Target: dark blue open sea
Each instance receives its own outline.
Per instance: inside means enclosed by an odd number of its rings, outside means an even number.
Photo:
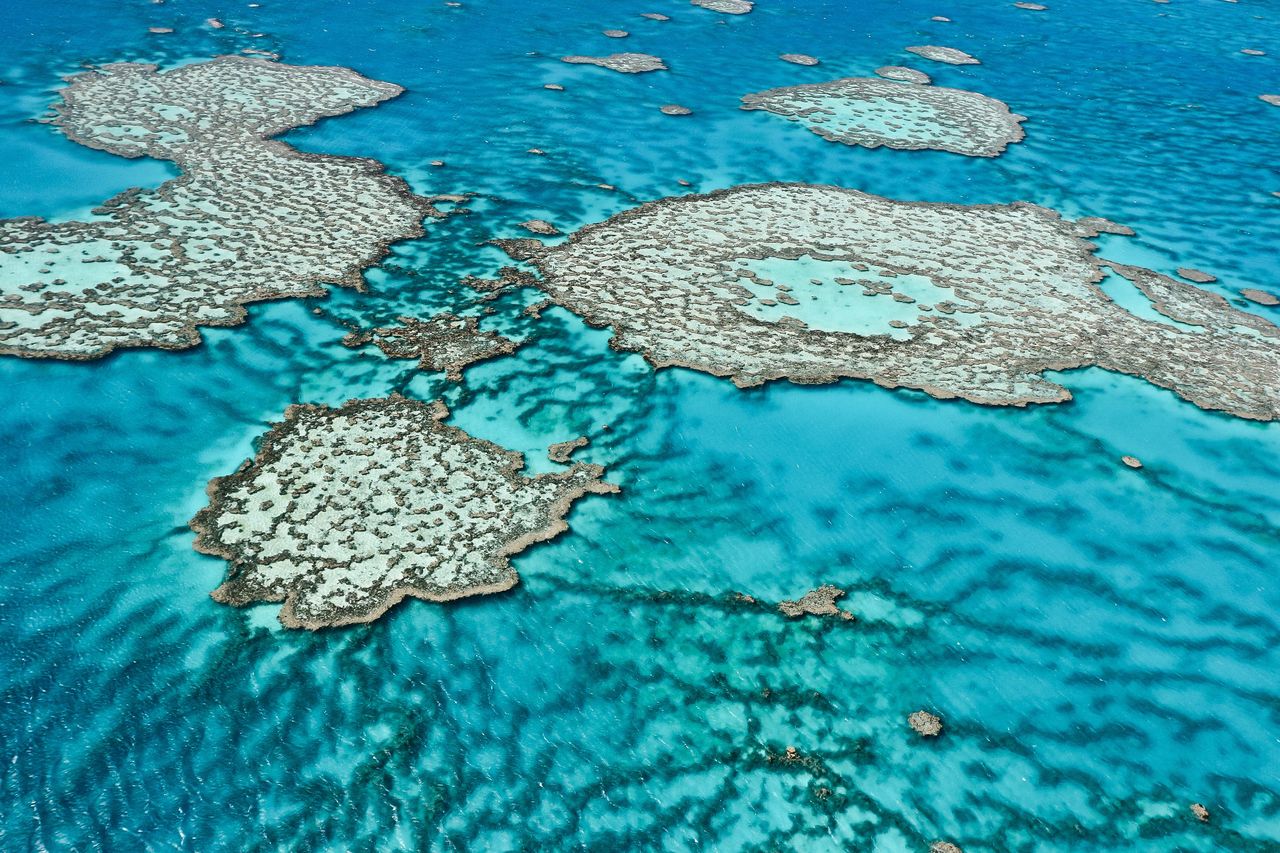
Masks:
[[[655,370],[561,308],[528,317],[529,290],[502,295],[482,325],[528,342],[515,354],[470,368],[462,385],[340,340],[347,330],[442,311],[480,315],[480,296],[459,283],[510,262],[487,241],[539,216],[568,231],[654,198],[766,181],[833,183],[899,199],[974,203],[1032,201],[1071,216],[1100,215],[1135,228],[1137,238],[1104,237],[1103,255],[1162,271],[1191,266],[1218,274],[1214,293],[1280,285],[1280,111],[1257,98],[1280,89],[1280,5],[1272,0],[1052,0],[1038,13],[998,0],[760,0],[751,14],[728,17],[678,1],[266,0],[254,4],[185,0],[0,1],[0,217],[75,218],[126,187],[152,187],[178,174],[170,163],[124,159],[74,144],[39,118],[82,64],[134,59],[168,66],[255,48],[296,64],[342,65],[407,88],[404,97],[286,135],[298,149],[376,158],[422,194],[475,192],[470,213],[434,222],[367,273],[369,292],[253,305],[247,325],[209,330],[195,350],[122,352],[92,363],[0,358],[0,848],[7,850],[676,850],[923,851],[940,838],[971,851],[1280,851],[1280,427],[1204,411],[1139,379],[1091,369],[1052,375],[1075,395],[1066,405],[995,409],[857,382],[748,389],[686,369]],[[188,524],[211,478],[232,472],[291,402],[337,403],[392,392],[449,402],[454,425],[528,455],[531,471],[549,470],[546,445],[587,432],[598,437],[579,458],[605,465],[624,492],[576,503],[569,532],[514,559],[522,582],[508,593],[444,605],[409,600],[372,625],[314,632],[281,629],[272,606],[236,610],[209,599],[227,564],[195,553]],[[857,75],[891,63],[926,69],[939,84],[979,90],[1027,116],[1026,139],[997,159],[840,146],[738,102],[749,91]],[[843,588],[857,620],[785,620],[772,606],[826,582]],[[562,54],[657,53],[671,71],[632,76],[558,61]],[[984,64],[951,67],[903,54],[914,43],[957,46]],[[920,740],[903,723],[919,707],[945,718],[943,737]],[[1138,291],[1111,291],[1131,311],[1151,310]],[[821,57],[816,68],[779,62],[788,51]],[[677,120],[656,109],[671,102],[695,111]],[[1123,453],[1142,457],[1141,473],[1117,464]],[[631,31],[624,45],[600,35],[609,27]],[[792,745],[806,761],[770,760]],[[1237,303],[1276,320],[1280,310]]]

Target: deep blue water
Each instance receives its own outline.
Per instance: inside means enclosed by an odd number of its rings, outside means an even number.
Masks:
[[[745,392],[699,373],[651,370],[560,309],[524,317],[531,293],[503,296],[483,324],[529,342],[514,355],[471,368],[461,389],[373,352],[342,348],[343,322],[368,326],[404,314],[483,310],[461,277],[492,274],[505,258],[483,242],[540,216],[566,231],[659,196],[777,179],[834,183],[899,198],[970,203],[1025,200],[1130,224],[1139,236],[1102,241],[1106,256],[1167,271],[1191,265],[1220,275],[1215,291],[1280,287],[1280,110],[1256,98],[1280,90],[1280,8],[1268,0],[1053,0],[1042,14],[998,2],[759,2],[752,14],[730,18],[670,0],[528,4],[509,0],[221,3],[81,0],[56,6],[0,0],[0,215],[75,216],[127,186],[154,186],[176,173],[167,163],[125,160],[76,146],[36,119],[80,63],[139,59],[169,65],[253,47],[298,64],[343,65],[408,88],[404,98],[287,135],[302,149],[374,157],[422,193],[476,192],[471,213],[435,223],[368,274],[370,293],[255,306],[246,326],[207,331],[203,347],[179,353],[126,352],[86,365],[0,359],[0,841],[4,850],[647,849],[922,851],[940,837],[972,850],[1280,850],[1280,497],[1280,428],[1204,412],[1139,380],[1089,369],[1063,375],[1074,402],[1026,410],[985,408],[851,382],[816,388],[778,384]],[[508,594],[444,606],[410,601],[373,625],[314,634],[279,630],[271,607],[234,611],[207,598],[226,566],[194,552],[186,521],[205,502],[204,485],[252,455],[254,439],[294,401],[331,403],[394,391],[449,400],[455,425],[525,453],[543,471],[546,444],[587,432],[596,438],[581,458],[607,465],[625,492],[578,503],[569,533],[514,560],[523,582]],[[737,103],[747,91],[870,72],[881,64],[911,64],[943,84],[980,90],[1027,116],[1027,138],[996,159],[843,147]],[[785,621],[770,606],[827,581],[845,588],[858,621]],[[558,62],[563,53],[655,52],[672,70],[636,77]],[[956,68],[914,59],[900,48],[925,42],[964,48],[984,64]],[[921,706],[941,713],[948,729],[935,743],[914,738],[903,718]],[[810,52],[824,61],[811,69],[777,61],[778,52]],[[790,745],[815,760],[794,766],[767,760]],[[657,112],[672,101],[696,110],[684,119]],[[1194,800],[1211,808],[1208,826],[1189,815]],[[1142,457],[1142,473],[1117,464],[1122,453]]]

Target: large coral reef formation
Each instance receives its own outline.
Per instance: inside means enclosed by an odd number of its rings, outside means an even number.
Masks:
[[[233,474],[209,483],[209,504],[192,519],[198,550],[227,559],[231,565],[226,581],[213,593],[215,600],[234,605],[283,601],[279,620],[288,627],[317,628],[373,621],[407,596],[436,601],[504,591],[518,582],[509,557],[568,528],[564,519],[573,503],[584,495],[616,492],[597,465],[574,463],[566,471],[530,476],[522,473],[523,457],[442,422],[448,413],[442,402],[430,404],[396,396],[350,401],[339,408],[295,404],[262,440],[258,454]]]
[[[200,342],[199,326],[230,326],[244,321],[244,305],[259,300],[324,295],[324,283],[360,288],[362,270],[382,257],[390,243],[422,234],[422,220],[435,210],[372,160],[303,153],[270,138],[297,127],[396,97],[402,89],[343,68],[290,66],[255,58],[228,56],[159,73],[153,64],[109,64],[70,78],[53,120],[72,141],[128,158],[147,156],[174,161],[183,174],[153,190],[130,190],[106,202],[91,220],[52,223],[32,217],[0,221],[0,354],[77,360],[94,359],[122,347],[187,348]]]
[[[541,276],[532,282],[556,303],[613,333],[611,347],[641,353],[656,367],[678,365],[722,376],[745,388],[780,378],[810,384],[853,378],[991,405],[1050,403],[1071,399],[1068,390],[1044,374],[1093,365],[1143,378],[1199,406],[1257,420],[1280,418],[1280,328],[1262,317],[1236,309],[1221,296],[1153,271],[1099,259],[1089,239],[1101,232],[1132,233],[1102,219],[1066,220],[1050,209],[1027,203],[988,205],[901,202],[845,188],[800,184],[760,184],[651,202],[580,230],[554,247],[531,239],[498,241],[509,254],[536,267]],[[1109,298],[1099,284],[1110,274],[1130,281],[1169,322],[1138,317]],[[881,315],[893,317],[869,332],[863,320]],[[807,321],[799,295],[818,306]],[[834,271],[825,277],[808,278],[815,266]]]

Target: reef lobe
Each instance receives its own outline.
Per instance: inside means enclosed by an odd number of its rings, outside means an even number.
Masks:
[[[1217,281],[1217,277],[1211,274],[1192,268],[1179,267],[1176,271],[1179,276],[1195,283],[1211,283]]]
[[[845,591],[827,583],[804,594],[799,600],[787,600],[779,603],[778,608],[783,614],[791,618],[798,618],[806,615],[827,616],[839,616],[846,620],[854,620],[853,614],[837,607],[835,602],[845,595]]]
[[[743,110],[764,110],[798,122],[829,141],[872,148],[883,146],[903,150],[937,149],[970,156],[993,157],[1003,152],[1007,145],[1025,138],[1020,125],[1025,117],[1011,112],[1006,104],[976,92],[921,84],[913,81],[895,82],[904,78],[903,72],[928,78],[910,69],[885,68],[880,70],[894,74],[894,80],[871,78],[845,78],[823,83],[783,87],[743,96]]]
[[[575,452],[589,444],[589,439],[584,435],[573,439],[553,444],[548,448],[548,459],[559,464],[568,464]]]
[[[343,340],[344,346],[355,347],[371,342],[390,358],[417,358],[421,369],[436,372],[443,372],[450,381],[461,382],[463,369],[474,363],[512,353],[518,348],[517,343],[495,332],[482,331],[475,317],[461,317],[445,313],[424,320],[410,317],[398,317],[399,325],[375,328],[369,331],[349,334]]]
[[[752,11],[754,4],[748,0],[691,0],[691,4],[703,8],[725,14],[742,15]]]
[[[522,456],[442,423],[448,412],[442,403],[427,404],[396,396],[350,401],[339,408],[295,404],[263,438],[257,456],[232,474],[209,483],[210,503],[193,518],[197,550],[227,559],[231,564],[226,581],[212,593],[216,601],[233,605],[283,601],[279,619],[286,627],[311,629],[373,621],[406,596],[438,601],[507,590],[519,580],[508,559],[533,543],[552,538],[567,529],[564,518],[573,502],[586,494],[617,492],[598,466],[578,463],[561,473],[526,476]]]
[[[941,734],[943,727],[941,718],[927,711],[920,710],[910,714],[907,721],[910,727],[918,734],[924,737],[936,737]]]
[[[1087,238],[1106,221],[1074,223],[1043,207],[1025,203],[974,206],[898,201],[838,187],[797,184],[761,184],[652,202],[583,228],[555,247],[532,240],[497,241],[511,256],[531,262],[542,275],[533,282],[557,303],[599,327],[613,327],[612,348],[642,353],[655,367],[686,366],[750,387],[779,378],[813,385],[851,377],[994,406],[1062,402],[1071,394],[1043,373],[1093,365],[1144,378],[1200,406],[1262,421],[1280,418],[1280,329],[1264,318],[1236,309],[1220,296],[1156,273],[1099,259]],[[1174,324],[1140,318],[1116,304],[1097,285],[1108,273],[1128,278]]]
[[[955,65],[980,64],[980,60],[961,50],[944,46],[924,45],[906,47],[905,50],[930,60]]]
[[[362,269],[378,260],[391,242],[422,234],[421,220],[436,211],[371,160],[301,153],[270,137],[326,117],[377,104],[401,93],[400,86],[368,79],[346,68],[288,66],[260,59],[229,56],[160,73],[152,64],[111,64],[70,78],[54,120],[74,142],[129,158],[147,156],[174,161],[183,173],[154,190],[130,190],[103,204],[97,220],[53,223],[32,217],[0,221],[0,354],[67,359],[93,359],[121,347],[187,348],[200,342],[198,326],[228,326],[244,321],[244,304],[267,299],[324,295],[323,281],[360,288]]]
[[[874,74],[886,79],[925,85],[931,83],[931,78],[926,74],[915,69],[903,66],[883,66],[875,69]]]

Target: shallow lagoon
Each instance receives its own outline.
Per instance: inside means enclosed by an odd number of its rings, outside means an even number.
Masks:
[[[279,631],[270,608],[235,611],[208,600],[225,564],[194,554],[186,521],[203,503],[206,480],[233,470],[287,405],[403,392],[429,400],[448,386],[404,362],[340,346],[344,321],[373,326],[407,312],[482,311],[460,277],[492,274],[504,256],[481,242],[539,216],[565,231],[661,195],[776,179],[836,183],[894,197],[973,203],[1022,199],[1126,223],[1140,236],[1105,240],[1103,256],[1167,271],[1190,265],[1221,276],[1213,291],[1277,287],[1273,248],[1280,239],[1280,112],[1255,96],[1280,89],[1280,29],[1260,2],[1078,3],[1035,14],[996,3],[765,4],[732,19],[682,4],[566,4],[553,11],[509,3],[403,4],[219,7],[209,3],[79,3],[74,17],[4,1],[0,144],[32,165],[0,169],[0,214],[72,215],[131,185],[155,185],[173,173],[163,164],[109,158],[30,123],[78,61],[180,61],[247,48],[280,52],[285,62],[345,65],[410,88],[400,100],[288,135],[301,149],[375,157],[424,193],[474,191],[473,213],[435,223],[368,275],[372,293],[254,307],[248,326],[210,331],[196,351],[124,353],[91,365],[0,360],[5,441],[0,442],[0,719],[2,828],[13,846],[206,849],[669,847],[918,850],[947,837],[969,850],[1270,849],[1280,841],[1278,690],[1277,428],[1203,412],[1138,380],[1090,370],[1062,375],[1076,401],[1028,410],[989,409],[856,383],[750,390],[677,369],[655,373],[561,310],[523,316],[534,295],[503,296],[483,325],[530,342],[513,356],[477,366],[447,395],[456,425],[529,455],[532,470],[547,470],[546,445],[587,432],[594,440],[577,458],[607,465],[624,494],[585,499],[569,518],[574,531],[514,560],[523,582],[511,594],[445,607],[411,601],[374,626],[314,635]],[[939,153],[852,150],[738,105],[740,93],[870,72],[901,63],[1018,106],[1028,138],[992,162]],[[787,621],[767,605],[827,582],[844,587],[858,622]],[[559,55],[620,49],[662,55],[672,71],[634,76],[559,63]],[[912,59],[902,45],[953,44],[984,61],[958,68]],[[903,719],[919,706],[940,712],[948,727],[937,743],[915,741]],[[768,760],[789,745],[818,760],[795,767]],[[796,50],[821,58],[814,68],[776,60]],[[1212,809],[1208,827],[1190,817],[1193,800]],[[696,112],[676,119],[657,110],[674,101]],[[1147,465],[1137,473],[1118,463],[1129,452]],[[613,26],[632,32],[622,43],[599,35]]]

